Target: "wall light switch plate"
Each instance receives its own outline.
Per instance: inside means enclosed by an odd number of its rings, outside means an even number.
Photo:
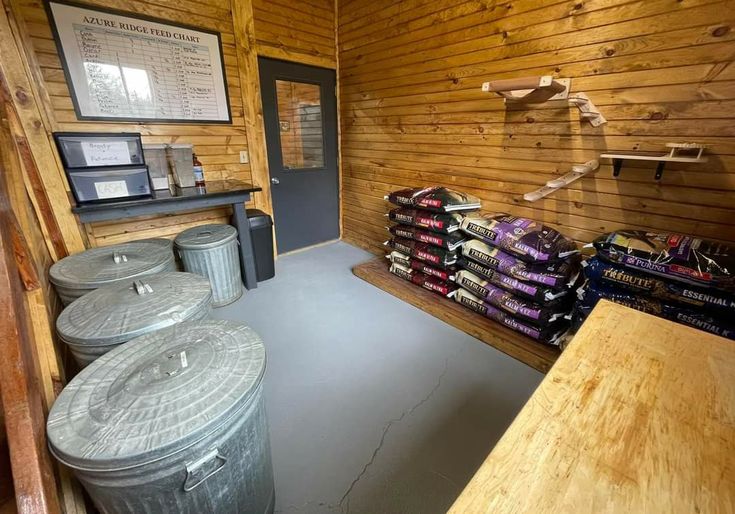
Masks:
[[[240,163],[245,164],[246,164],[249,162],[249,158],[248,151],[244,150],[246,151],[240,151]]]

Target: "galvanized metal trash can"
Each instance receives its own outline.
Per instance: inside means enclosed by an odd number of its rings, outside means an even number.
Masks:
[[[198,275],[182,272],[166,272],[100,288],[78,299],[65,308],[57,319],[56,326],[60,339],[68,345],[77,363],[83,367],[114,348],[134,338],[188,320],[204,319],[210,312],[212,298],[210,285],[207,279]]]
[[[185,322],[139,338],[106,354],[76,376],[59,395],[48,416],[47,433],[51,453],[62,463],[71,468],[102,514],[154,513],[159,514],[265,514],[274,511],[274,488],[267,421],[262,390],[266,356],[262,340],[252,329],[240,323],[209,319],[201,322]]]
[[[233,226],[222,224],[209,224],[191,228],[182,232],[175,238],[174,243],[183,265],[185,271],[198,274],[207,277],[210,281],[212,287],[214,307],[224,306],[237,300],[243,293],[238,246],[237,231]]]
[[[168,271],[176,271],[176,264],[171,240],[157,238],[130,242],[106,247],[95,248],[63,258],[49,268],[49,277],[63,304],[67,305],[85,294],[103,286],[124,282],[147,275]]]

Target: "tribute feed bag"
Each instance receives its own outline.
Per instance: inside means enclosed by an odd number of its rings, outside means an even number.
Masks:
[[[613,264],[593,257],[584,263],[584,274],[590,281],[605,287],[622,289],[630,293],[653,297],[668,302],[672,302],[686,305],[692,308],[704,309],[724,313],[735,314],[735,294],[731,294],[711,288],[706,288],[666,279]]]
[[[649,273],[668,279],[706,287],[712,287],[729,291],[735,291],[735,250],[727,245],[686,235],[669,233],[653,233],[642,231],[617,231],[601,236],[591,243],[600,258],[609,262],[617,263],[629,269]]]
[[[396,205],[403,207],[412,207],[437,212],[448,212],[476,210],[481,207],[480,200],[474,196],[444,187],[434,186],[425,188],[409,188],[392,192],[384,198]]]
[[[465,235],[458,232],[447,234],[438,233],[407,225],[393,225],[388,229],[393,235],[441,247],[451,251],[457,250],[466,239]]]
[[[480,240],[497,247],[525,262],[546,262],[559,261],[578,252],[575,242],[553,229],[532,220],[502,213],[483,215],[475,214],[466,216],[461,223],[461,230],[466,233]]]
[[[441,233],[450,234],[459,230],[462,219],[462,215],[456,212],[450,213],[438,213],[411,208],[402,207],[393,209],[387,214],[390,220],[400,224],[409,225]]]
[[[414,284],[446,297],[451,297],[457,289],[456,283],[442,281],[436,277],[428,275],[393,262],[390,267],[390,272]]]
[[[391,262],[424,273],[428,275],[437,277],[441,280],[446,281],[454,280],[456,269],[454,266],[450,266],[445,269],[435,268],[421,261],[404,254],[397,251],[393,251],[385,257]]]
[[[455,280],[456,284],[476,296],[483,301],[508,313],[515,317],[524,319],[536,325],[545,325],[563,318],[570,310],[570,302],[552,304],[551,306],[545,306],[529,301],[518,298],[508,291],[495,286],[483,279],[466,270],[462,270],[457,273]]]
[[[404,254],[427,263],[444,269],[456,263],[458,258],[456,252],[447,250],[430,244],[399,237],[394,237],[384,243],[384,244]]]
[[[466,307],[515,331],[523,334],[535,340],[546,343],[557,345],[568,328],[568,323],[563,320],[549,324],[544,327],[538,327],[534,326],[530,323],[517,319],[465,290],[461,288],[456,291],[454,297],[455,301]]]
[[[529,264],[497,248],[475,239],[471,239],[462,245],[462,255],[470,259],[478,262],[490,268],[517,279],[542,285],[557,289],[563,289],[573,283],[578,273],[578,259],[569,259],[565,261],[546,263]]]
[[[640,295],[626,291],[618,290],[588,281],[585,288],[580,289],[580,300],[575,306],[576,313],[583,319],[587,317],[600,299],[605,299],[644,312],[731,339],[735,339],[735,323],[729,320],[698,309],[693,309],[678,305],[665,302],[659,299]]]

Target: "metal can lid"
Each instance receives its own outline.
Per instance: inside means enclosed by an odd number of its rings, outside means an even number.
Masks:
[[[56,285],[72,289],[95,289],[102,286],[144,275],[163,271],[170,268],[174,262],[174,256],[170,239],[156,238],[129,242],[111,246],[90,249],[64,258],[52,265],[49,270],[49,276],[52,283]]]
[[[210,308],[212,296],[209,280],[199,275],[182,272],[163,272],[122,283],[102,287],[91,292],[74,301],[65,308],[57,319],[56,328],[61,339],[69,343],[87,346],[105,346],[122,343],[144,334],[184,321]]]
[[[203,321],[182,323],[138,338],[107,353],[82,370],[63,390],[52,407],[47,424],[48,441],[53,454],[65,464],[73,468],[102,471],[126,469],[163,459],[196,443],[238,415],[250,402],[263,378],[266,358],[264,346],[258,334],[244,324],[229,321],[208,319]]]
[[[220,246],[233,240],[237,237],[237,231],[233,226],[225,224],[208,224],[194,227],[183,231],[175,238],[174,242],[177,248],[184,249],[206,249]]]

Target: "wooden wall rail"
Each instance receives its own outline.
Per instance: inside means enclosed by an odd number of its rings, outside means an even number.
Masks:
[[[544,220],[579,241],[588,241],[599,233],[623,227],[685,232],[734,242],[735,136],[732,119],[735,114],[735,0],[598,0],[576,1],[544,0],[408,0],[399,3],[377,0],[351,0],[340,5],[338,22],[340,67],[345,238],[379,252],[379,242],[386,239],[383,194],[395,188],[441,183],[478,194],[487,210],[504,211]],[[532,205],[522,200],[523,194],[568,171],[572,163],[582,163],[610,150],[661,150],[667,141],[703,141],[711,146],[708,165],[670,165],[660,183],[654,182],[651,165],[627,163],[619,179],[613,179],[611,163],[602,159],[600,171]],[[546,74],[572,78],[572,91],[585,91],[610,122],[596,129],[580,121],[577,109],[548,105],[505,106],[501,98],[480,92],[482,81]]]

